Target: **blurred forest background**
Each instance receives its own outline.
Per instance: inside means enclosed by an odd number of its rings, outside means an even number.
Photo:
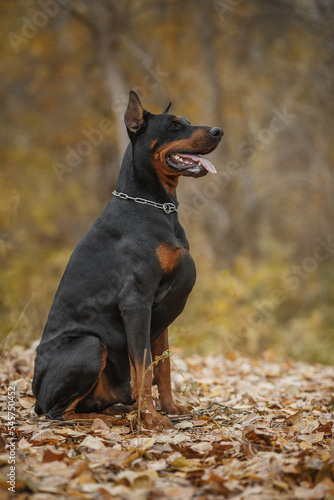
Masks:
[[[123,152],[127,143],[123,116],[130,88],[137,92],[148,110],[159,113],[172,100],[171,112],[185,117],[193,123],[221,127],[226,131],[221,146],[210,157],[219,172],[216,176],[208,175],[203,179],[182,179],[178,191],[181,221],[187,233],[198,272],[196,285],[183,314],[171,329],[171,344],[190,351],[219,353],[238,350],[253,356],[269,348],[277,355],[328,363],[334,362],[334,298],[333,127],[334,95],[334,3],[330,0],[145,0],[2,0],[0,8],[1,99],[0,256],[0,315],[2,348],[17,343],[29,344],[40,337],[55,292],[71,252],[108,201],[115,186]]]

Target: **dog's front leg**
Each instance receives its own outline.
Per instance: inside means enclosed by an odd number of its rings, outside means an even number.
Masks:
[[[153,368],[151,359],[150,342],[151,309],[144,306],[140,309],[137,304],[136,307],[123,307],[121,311],[125,328],[129,357],[131,376],[131,387],[133,396],[136,401],[141,412],[143,424],[149,427],[156,427],[167,428],[172,427],[170,420],[157,412],[154,405],[152,395],[152,386]]]
[[[157,383],[162,410],[170,415],[189,414],[188,408],[183,405],[176,403],[173,398],[171,387],[171,374],[170,357],[168,356],[164,359],[159,359],[157,363],[154,367],[154,377]],[[156,361],[156,358],[160,358],[164,352],[169,350],[168,335],[168,330],[166,329],[158,338],[152,346],[151,348],[153,361]]]

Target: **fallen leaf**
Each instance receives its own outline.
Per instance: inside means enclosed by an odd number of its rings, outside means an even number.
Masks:
[[[18,447],[18,449],[22,450],[27,449],[32,447],[32,443],[31,443],[28,441],[23,437],[24,438],[21,438],[17,445]]]
[[[173,426],[177,429],[189,429],[194,427],[193,423],[189,421],[184,421],[176,424]]]
[[[300,442],[299,446],[303,449],[305,450],[310,449],[308,450],[313,450],[313,446],[310,443],[303,441],[301,442]]]
[[[318,427],[318,431],[324,432],[324,435],[332,436],[333,430],[333,421],[326,421],[322,420],[320,421],[321,425]]]
[[[254,443],[261,445],[271,446],[272,439],[271,435],[266,433],[259,429],[255,428],[255,426],[247,426],[244,432],[244,438]]]
[[[172,376],[176,396],[180,402],[193,408],[191,420],[175,420],[175,428],[166,430],[138,430],[136,417],[121,416],[111,425],[102,419],[61,422],[47,421],[44,416],[35,418],[31,389],[31,378],[33,371],[33,352],[21,348],[2,360],[0,379],[0,403],[4,408],[8,397],[8,380],[18,380],[17,402],[15,421],[16,482],[18,492],[32,491],[31,496],[43,500],[51,498],[69,498],[85,500],[108,498],[127,500],[143,500],[169,497],[175,500],[185,500],[195,498],[228,498],[256,500],[264,498],[315,500],[334,497],[333,468],[334,448],[332,444],[333,415],[332,398],[334,367],[290,362],[280,363],[249,359],[236,354],[230,361],[222,356],[194,356],[188,360],[174,358],[182,367],[183,377],[174,369]],[[3,473],[0,477],[0,485],[6,490],[10,438],[6,429],[0,441],[3,451],[0,456]],[[203,381],[182,393],[186,384],[184,377],[188,380]],[[2,412],[1,417],[6,421],[7,412]],[[250,408],[256,400],[256,410]],[[153,386],[153,393],[157,396],[157,389]],[[209,415],[214,415],[214,423]]]
[[[20,397],[22,398],[18,398],[18,401],[21,407],[25,409],[30,409],[34,407],[35,403],[35,399],[30,397],[24,397],[26,398]]]
[[[93,437],[95,436],[87,435],[84,440],[80,443],[79,447],[81,448],[85,447],[86,448],[94,450],[98,450],[104,448],[105,446],[102,441],[97,437]]]
[[[89,462],[96,466],[102,466],[107,463],[118,469],[124,469],[133,460],[139,455],[132,452],[134,451],[117,450],[112,448],[105,447],[88,454],[87,458]]]
[[[318,432],[320,433],[311,434],[307,435],[305,434],[298,437],[298,439],[308,443],[311,444],[319,442],[323,440],[324,434],[323,432]]]
[[[33,434],[29,440],[30,443],[35,445],[39,445],[47,443],[54,442],[58,439],[57,438],[53,432],[49,429],[46,429]]]
[[[290,416],[285,418],[284,422],[288,425],[295,425],[299,423],[302,419],[304,414],[303,410],[298,410],[297,412]]]
[[[93,422],[91,428],[92,431],[95,431],[100,430],[110,432],[110,427],[101,419],[100,418],[96,418]]]
[[[122,435],[124,434],[128,434],[130,433],[130,429],[128,427],[124,426],[113,426],[109,428],[109,431],[112,432]]]
[[[157,472],[151,469],[137,472],[135,471],[124,471],[119,473],[117,477],[117,484],[123,484],[127,486],[131,486],[131,488],[135,489],[143,487],[151,487],[153,480],[157,478],[158,476]]]
[[[44,449],[42,461],[43,463],[56,461],[60,461],[67,457],[67,453],[62,451],[59,451],[49,446],[48,446]]]
[[[329,489],[327,485],[325,484],[319,483],[319,484],[312,488],[295,487],[293,491],[296,499],[301,500],[323,500],[328,489]]]
[[[150,468],[156,471],[163,471],[167,466],[167,462],[165,459],[161,458],[158,460],[153,462],[149,462],[148,464],[149,468]]]
[[[300,433],[303,434],[310,434],[312,433],[318,428],[320,424],[319,420],[315,420],[309,424],[303,429],[302,429]]]
[[[197,443],[192,445],[191,448],[192,449],[198,453],[200,453],[202,454],[210,452],[212,449],[212,444],[204,441],[203,442]]]
[[[151,438],[138,437],[130,440],[129,444],[133,447],[144,451],[150,449],[154,445],[155,441],[155,439]]]
[[[289,484],[283,481],[275,480],[273,480],[273,485],[279,489],[280,490],[285,491],[289,491],[290,488]]]

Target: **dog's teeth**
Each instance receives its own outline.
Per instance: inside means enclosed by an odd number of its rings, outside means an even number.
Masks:
[[[174,158],[178,160],[179,158],[180,160],[180,156],[176,154],[174,154]]]

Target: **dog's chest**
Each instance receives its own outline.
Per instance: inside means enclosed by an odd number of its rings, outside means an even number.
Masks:
[[[170,305],[171,303],[180,304],[185,302],[195,282],[196,276],[196,271],[194,262],[187,248],[179,243],[173,242],[162,242],[158,247],[156,252],[160,267],[163,272],[163,276],[156,291],[155,304],[161,303],[165,300]]]

